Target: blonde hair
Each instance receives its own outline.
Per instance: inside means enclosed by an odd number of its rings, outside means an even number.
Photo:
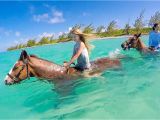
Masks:
[[[86,48],[87,48],[88,52],[90,53],[92,48],[93,48],[93,46],[89,44],[88,40],[85,38],[90,35],[82,33],[79,29],[73,29],[71,32],[71,33],[79,36],[80,41],[84,43]]]

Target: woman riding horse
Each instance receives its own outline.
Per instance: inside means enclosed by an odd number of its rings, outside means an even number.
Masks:
[[[70,65],[76,60],[77,60],[77,63],[75,67],[76,69],[82,71],[90,68],[91,64],[90,63],[89,56],[90,46],[91,45],[87,44],[87,40],[85,38],[83,33],[78,29],[73,29],[71,32],[71,34],[73,38],[73,40],[77,43],[74,46],[73,54],[71,60],[68,62],[64,62],[64,66],[68,68],[69,68]]]
[[[152,28],[152,30],[149,34],[149,47],[146,47],[144,43],[141,41],[139,37],[141,36],[141,32],[140,34],[135,34],[132,38],[131,36],[128,40],[121,44],[121,47],[124,49],[122,50],[127,50],[127,49],[129,50],[131,48],[135,48],[142,53],[155,53],[156,50],[157,52],[160,47],[160,33],[158,32],[159,28],[159,27],[158,23],[155,23]]]
[[[157,49],[155,49],[152,47],[148,47],[142,42],[140,38],[141,34],[140,32],[140,34],[136,34],[132,37],[131,37],[127,40],[121,44],[122,49],[125,50],[130,50],[130,48],[134,48],[140,52],[140,53],[145,54],[151,53],[152,54],[156,53]]]
[[[56,82],[60,80],[74,80],[79,78],[92,76],[102,73],[105,70],[110,68],[119,67],[120,65],[120,61],[117,59],[111,59],[107,57],[100,58],[90,62],[91,65],[89,70],[87,72],[87,76],[82,72],[72,67],[67,68],[61,65],[39,58],[34,55],[29,55],[24,49],[21,53],[19,60],[17,61],[13,67],[6,76],[5,79],[5,84],[8,85],[21,82],[21,81],[31,77],[35,77],[51,81],[55,81]]]

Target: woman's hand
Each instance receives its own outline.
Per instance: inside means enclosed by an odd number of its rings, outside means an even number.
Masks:
[[[84,43],[81,42],[80,45],[80,47],[77,52],[73,57],[72,55],[72,60],[71,58],[70,62],[67,62],[65,60],[63,66],[67,68],[69,68],[71,64],[74,64],[74,61],[79,57],[82,52],[83,48],[85,47]]]
[[[64,67],[69,68],[70,67],[70,63],[65,61],[63,64]]]

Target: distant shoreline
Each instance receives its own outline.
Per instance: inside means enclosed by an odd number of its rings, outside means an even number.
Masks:
[[[134,36],[132,35],[121,35],[123,36],[118,36],[106,37],[101,37],[103,38],[99,37],[90,39],[91,40],[101,40],[106,39],[119,38],[128,38]],[[141,36],[147,36],[149,34],[144,34]]]
[[[133,35],[121,35],[123,36],[119,36],[105,37],[96,37],[89,39],[89,41],[92,40],[90,41],[95,40],[103,40],[104,38],[104,40],[116,38],[128,38],[132,36]],[[47,44],[39,45],[40,46],[44,46],[57,44],[62,43],[69,42],[73,41],[72,40],[70,41],[64,41],[52,44]],[[11,50],[9,51],[22,50],[20,49],[33,48],[38,47],[38,45],[35,45],[36,46],[27,47],[19,49]],[[5,52],[7,52],[7,50],[5,51],[1,51],[0,53]],[[145,34],[142,36],[146,36],[149,34]]]
[[[133,36],[131,35],[121,35],[123,36],[119,36],[107,37],[101,37],[103,38],[99,37],[91,39],[92,40],[99,40],[106,39],[119,38],[125,38]]]

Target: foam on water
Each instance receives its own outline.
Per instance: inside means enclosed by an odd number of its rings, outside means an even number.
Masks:
[[[119,49],[118,48],[114,51],[109,52],[109,57],[112,58],[118,58],[119,55],[120,57],[120,53],[121,54]]]

